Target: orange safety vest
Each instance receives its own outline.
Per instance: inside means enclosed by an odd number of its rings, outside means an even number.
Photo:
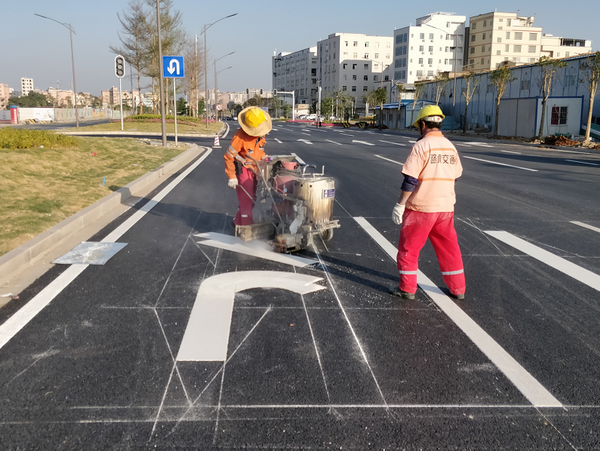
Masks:
[[[264,147],[266,141],[264,137],[254,137],[247,134],[241,128],[233,135],[231,143],[224,156],[225,164],[225,172],[229,179],[236,178],[236,163],[257,172],[258,168],[253,160],[259,161],[265,156]]]
[[[419,183],[405,205],[409,209],[424,212],[453,212],[456,200],[454,187],[455,180],[462,175],[462,167],[457,150],[448,139],[444,137],[440,131],[435,130],[428,133],[414,145],[402,169],[403,174],[416,178]]]

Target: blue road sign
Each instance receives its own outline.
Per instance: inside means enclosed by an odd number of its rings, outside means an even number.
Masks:
[[[184,60],[183,56],[163,56],[163,78],[184,78]]]

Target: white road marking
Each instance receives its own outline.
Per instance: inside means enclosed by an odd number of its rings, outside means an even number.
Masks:
[[[306,129],[301,129],[302,132],[310,132],[310,130]]]
[[[467,144],[461,143],[455,143],[456,146],[460,146],[469,147],[469,148],[473,146]]]
[[[195,237],[206,238],[206,241],[197,241],[198,244],[213,247],[256,257],[280,263],[300,267],[304,267],[316,263],[318,261],[288,254],[274,252],[272,248],[265,242],[256,240],[246,242],[237,237],[221,234],[214,232],[207,232],[209,233],[194,234]]]
[[[573,224],[578,225],[585,228],[595,231],[600,233],[600,228],[595,227],[578,221],[569,221]]]
[[[283,142],[278,139],[276,137],[274,140],[279,143],[281,143]]]
[[[401,146],[406,146],[406,144],[394,142],[387,141],[381,140],[379,140],[380,142],[385,143]]]
[[[352,137],[356,135],[352,134],[347,134],[349,133],[340,132],[340,134],[348,136],[352,136]]]
[[[375,146],[375,144],[363,141],[357,140],[352,140],[353,144],[354,143],[362,144],[370,146]]]
[[[331,140],[325,140],[325,141],[339,145],[343,145],[342,144]]]
[[[590,287],[600,291],[600,276],[586,269],[567,260],[557,256],[547,251],[524,240],[504,231],[485,231],[485,233],[511,246],[549,266],[581,282]]]
[[[474,160],[493,164],[510,167],[533,172],[538,172],[538,170],[528,168],[507,164],[491,161],[463,155],[462,158],[470,159]]]
[[[294,154],[292,155],[294,155],[296,160],[299,164],[304,165],[306,164],[298,155]]]
[[[580,164],[596,166],[600,166],[600,164],[586,162],[575,160],[566,159],[565,161],[570,162],[578,163]]]
[[[374,156],[387,161],[400,165],[402,165],[405,163],[400,162],[380,156],[381,155],[374,155]]]
[[[310,133],[301,133],[307,136],[311,136]]]
[[[486,143],[476,142],[470,142],[468,143],[475,146],[486,147],[490,148],[495,147]]]
[[[235,293],[254,288],[279,288],[294,292],[302,295],[325,289],[327,287],[315,284],[323,278],[287,272],[275,271],[242,271],[225,273],[205,279],[199,288],[181,344],[176,361],[225,361],[227,357],[227,348],[230,332]]]
[[[306,144],[312,145],[313,143],[305,139],[299,139],[296,141],[300,142],[304,142]]]
[[[71,266],[0,326],[0,349],[9,341],[58,295],[80,274],[89,266],[87,265],[76,265]],[[164,189],[142,207],[127,220],[100,242],[115,242],[160,201],[194,170],[213,152],[209,147],[206,152],[194,163],[190,167],[174,180]]]
[[[418,285],[434,302],[472,341],[506,376],[527,399],[536,407],[564,407],[561,403],[551,394],[527,371],[492,338],[428,278],[422,272],[418,270]],[[365,219],[361,217],[354,217],[357,222],[392,259],[396,261],[397,248],[393,245],[382,235]]]
[[[417,141],[415,140],[409,140],[409,143],[415,144]]]
[[[501,152],[505,153],[514,154],[519,154],[519,155],[523,153],[519,152],[511,151],[504,150],[501,150]]]

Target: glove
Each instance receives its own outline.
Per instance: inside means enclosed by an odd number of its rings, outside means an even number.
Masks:
[[[237,178],[233,178],[228,180],[228,187],[233,188],[231,189],[236,189],[238,185],[238,182]]]
[[[405,205],[400,205],[402,204],[397,203],[394,208],[392,214],[392,219],[395,224],[398,225],[402,224],[402,217],[405,210]]]

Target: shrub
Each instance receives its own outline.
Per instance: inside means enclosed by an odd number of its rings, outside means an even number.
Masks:
[[[26,149],[44,146],[50,148],[79,148],[79,139],[75,137],[65,135],[43,130],[18,129],[11,127],[5,127],[0,129],[0,148],[9,149]]]

